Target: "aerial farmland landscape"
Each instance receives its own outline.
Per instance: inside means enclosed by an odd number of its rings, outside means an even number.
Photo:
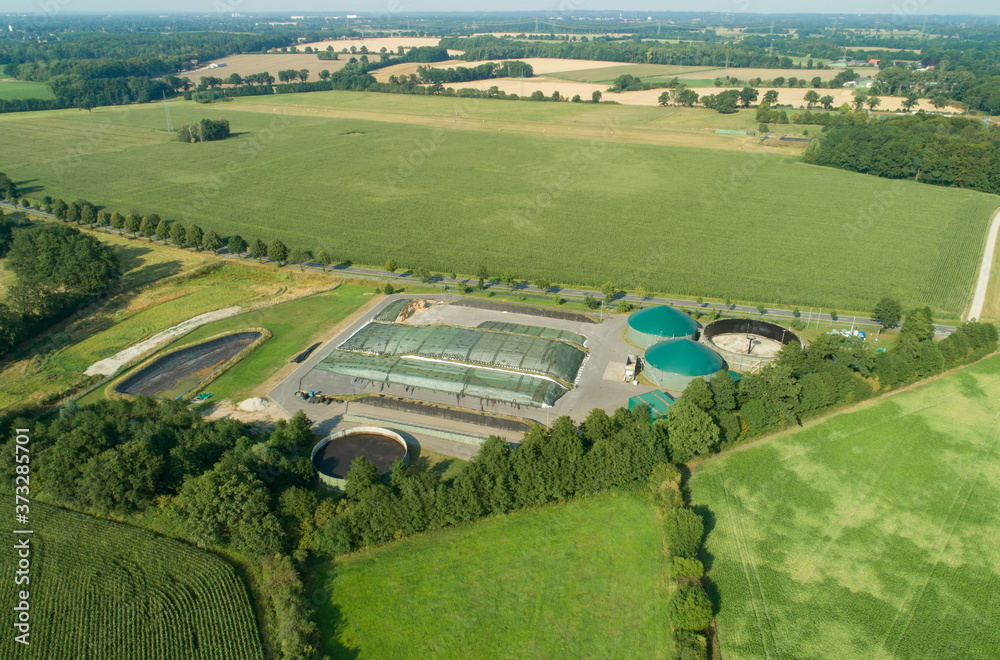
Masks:
[[[0,253],[0,493],[7,501],[1,594],[9,613],[0,658],[225,659],[443,658],[884,659],[1000,659],[1000,512],[1000,250],[1000,16],[982,1],[800,7],[787,2],[720,6],[458,5],[445,0],[383,7],[242,2],[0,4]]]

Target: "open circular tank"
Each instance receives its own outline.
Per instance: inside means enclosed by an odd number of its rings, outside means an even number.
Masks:
[[[399,434],[384,428],[369,426],[361,426],[338,431],[323,439],[314,447],[311,458],[314,469],[321,484],[330,488],[341,490],[345,488],[347,474],[354,459],[362,455],[374,463],[380,474],[388,473],[395,462],[402,459],[408,465],[409,457],[406,442]]]
[[[702,332],[702,341],[720,353],[731,368],[737,371],[753,371],[775,360],[780,349],[785,345],[791,343],[802,343],[795,333],[779,325],[761,320],[736,318],[734,319],[720,319],[708,324]]]

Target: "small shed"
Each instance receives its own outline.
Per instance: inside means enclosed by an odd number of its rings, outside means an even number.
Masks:
[[[645,405],[649,408],[651,419],[655,419],[666,414],[670,406],[674,403],[674,399],[667,392],[654,390],[641,395],[631,397],[628,402],[628,409],[631,410],[641,405]]]

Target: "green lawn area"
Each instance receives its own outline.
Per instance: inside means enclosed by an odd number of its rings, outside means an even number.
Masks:
[[[371,287],[345,284],[335,290],[276,305],[205,325],[185,336],[182,343],[169,348],[174,350],[184,345],[194,344],[223,333],[236,332],[260,326],[271,331],[273,336],[210,384],[206,389],[214,394],[213,400],[232,399],[237,402],[250,396],[252,391],[298,354],[319,340],[317,336],[329,333],[330,329],[371,298]]]
[[[996,659],[1000,630],[994,625],[1000,591],[1000,511],[1000,438],[997,401],[1000,396],[1000,356],[995,356],[956,373],[749,448],[705,462],[690,479],[693,506],[706,516],[709,577],[717,588],[718,626],[724,658],[735,660],[769,658],[914,659],[939,658]]]
[[[7,79],[0,79],[0,100],[18,100],[35,98],[45,100],[54,99],[55,97],[46,83],[25,81],[19,81]]]
[[[660,524],[650,506],[641,497],[604,495],[417,536],[382,548],[343,557],[317,574],[317,582],[328,587],[331,599],[318,607],[317,618],[327,653],[334,657],[410,658],[542,658],[569,657],[672,658],[666,606],[666,570]]]
[[[114,209],[135,209],[249,239],[279,237],[292,247],[327,251],[360,264],[383,264],[390,256],[402,266],[469,274],[484,264],[493,272],[597,288],[605,282],[673,294],[866,310],[885,294],[956,316],[968,303],[990,213],[998,206],[996,196],[873,177],[803,164],[797,152],[778,150],[767,154],[619,142],[609,132],[604,142],[477,130],[436,130],[418,122],[466,111],[457,99],[332,92],[243,99],[209,106],[179,103],[171,109],[175,125],[222,113],[238,135],[219,143],[181,144],[165,131],[162,108],[155,105],[79,112],[22,113],[0,117],[5,140],[5,169],[14,180],[37,179],[40,193],[71,199],[84,196]],[[470,106],[476,117],[568,126],[677,130],[714,138],[713,121],[752,125],[752,112],[730,119],[701,110],[479,100]],[[65,162],[65,144],[93,134],[100,126],[100,138],[78,168]],[[400,114],[397,123],[334,116],[339,109]],[[429,156],[415,147],[430,140]],[[401,166],[413,154],[418,167]]]

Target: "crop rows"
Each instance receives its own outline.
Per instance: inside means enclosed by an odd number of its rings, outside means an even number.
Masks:
[[[288,246],[327,252],[356,263],[380,265],[392,257],[404,268],[423,267],[438,272],[474,273],[483,264],[493,273],[597,287],[608,281],[622,287],[689,295],[865,311],[884,295],[896,295],[907,305],[928,305],[941,311],[960,312],[969,299],[995,196],[886,179],[804,164],[796,156],[618,143],[610,123],[606,141],[459,130],[436,133],[429,127],[318,116],[289,116],[275,132],[272,112],[240,112],[268,102],[257,99],[230,103],[225,111],[238,135],[223,142],[191,146],[172,141],[161,129],[162,110],[144,107],[118,117],[81,166],[57,181],[50,172],[65,152],[64,140],[25,136],[30,118],[4,143],[12,178],[40,180],[49,194],[69,199],[84,197],[122,211],[132,209],[250,239],[280,237]],[[89,118],[61,114],[43,123],[75,135]],[[174,122],[197,120],[206,110],[178,107]],[[274,131],[273,139],[255,150],[253,139]],[[345,92],[309,99],[341,99]],[[573,121],[566,117],[566,136],[572,135]],[[145,130],[146,144],[135,142]]]
[[[68,657],[149,660],[165,658],[263,658],[263,654],[246,588],[232,568],[219,558],[179,542],[145,531],[36,503],[32,505],[35,556],[32,568],[32,634],[29,658]],[[13,602],[13,580],[4,580],[4,600]]]

